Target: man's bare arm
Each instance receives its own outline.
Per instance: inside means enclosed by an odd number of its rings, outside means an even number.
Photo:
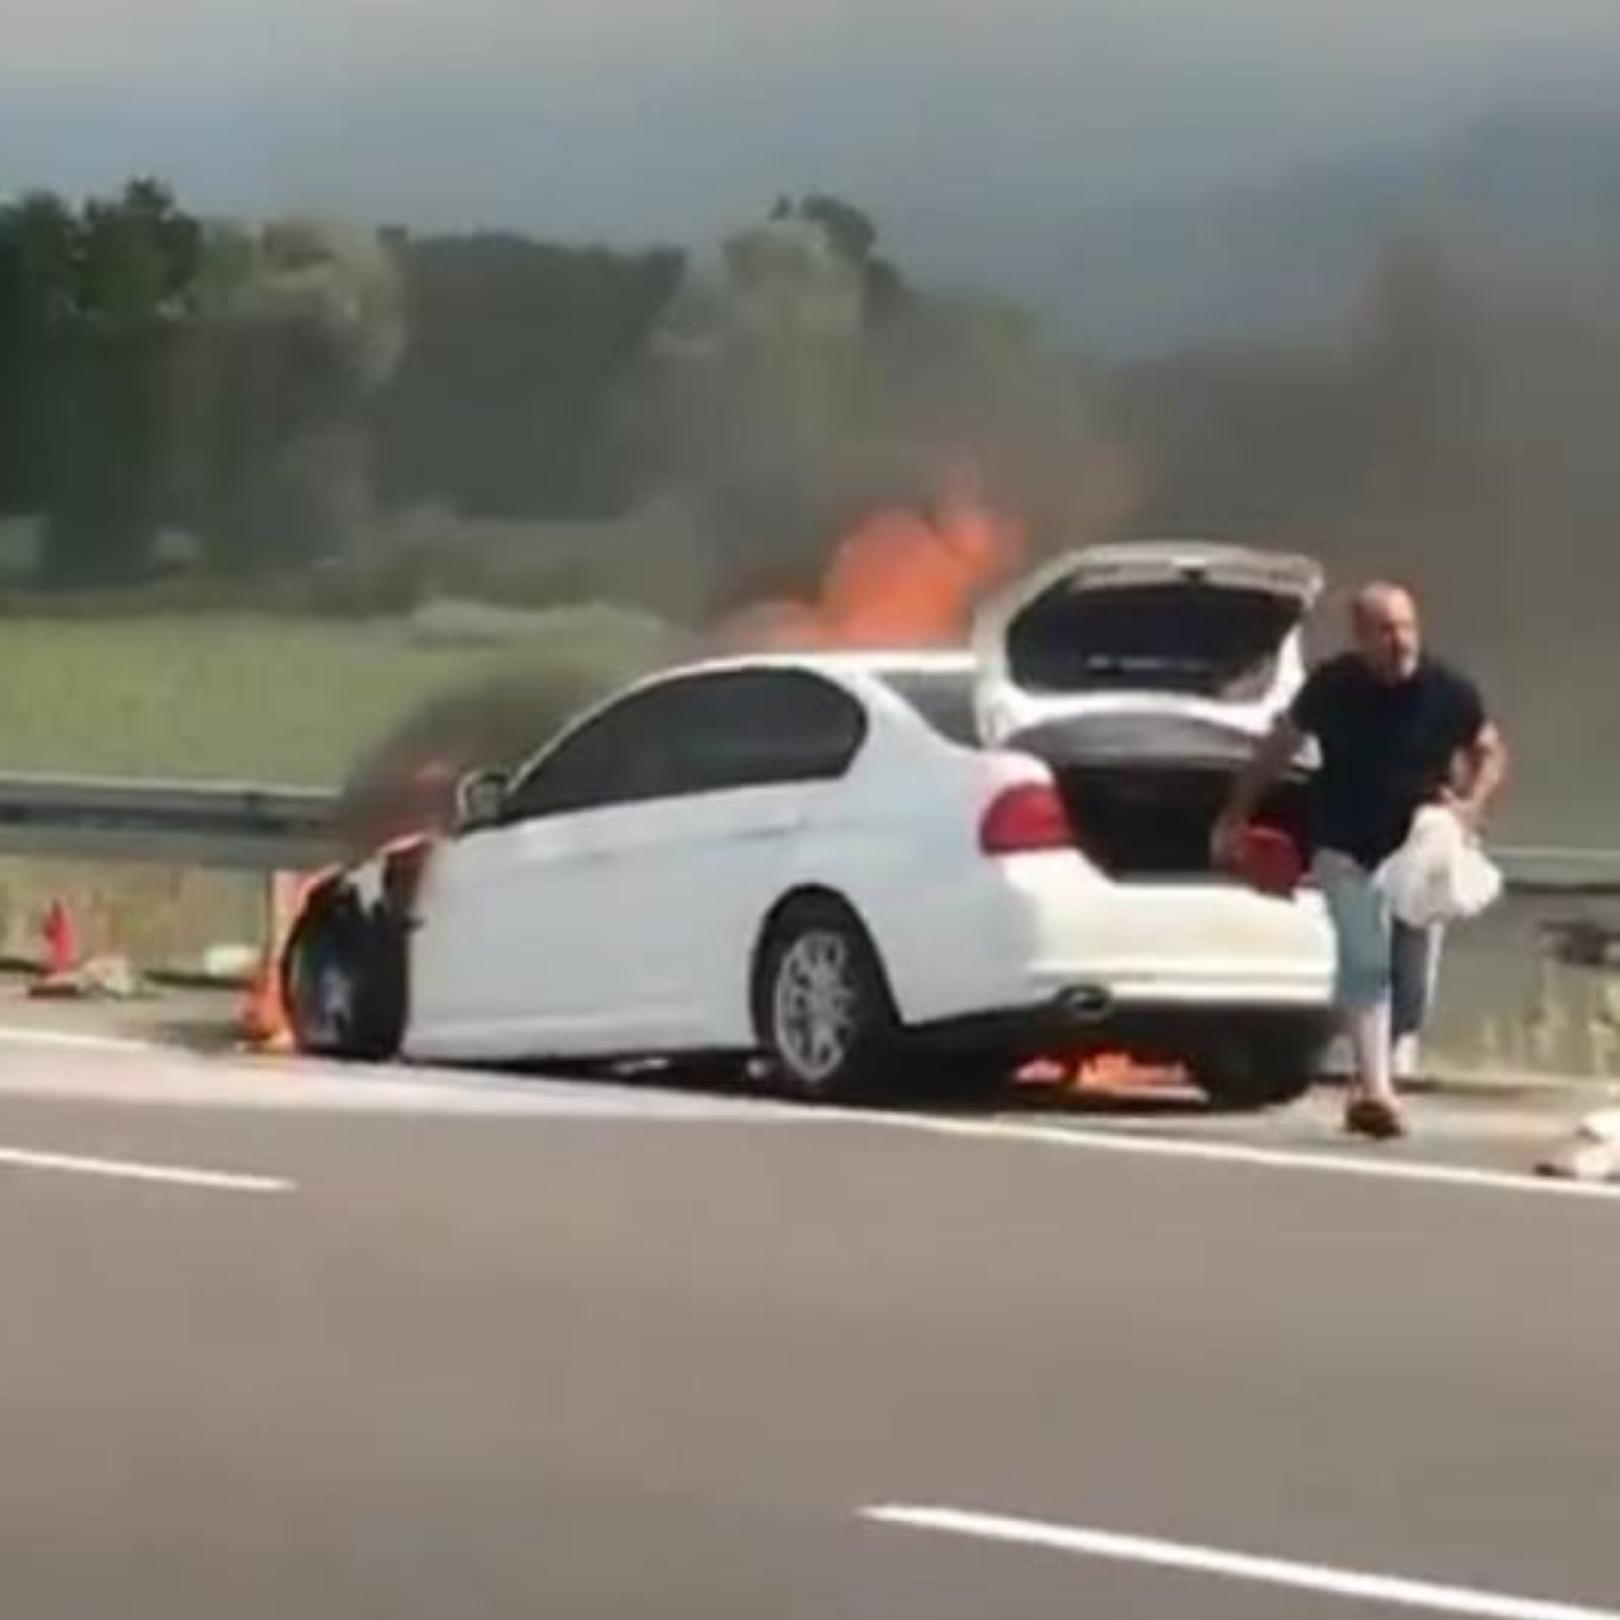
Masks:
[[[1510,760],[1509,750],[1499,727],[1494,722],[1487,722],[1471,745],[1461,751],[1449,801],[1473,828],[1482,825],[1507,778]]]
[[[1218,864],[1231,864],[1236,835],[1252,818],[1265,796],[1287,773],[1304,745],[1305,735],[1287,712],[1280,715],[1267,735],[1258,743],[1250,760],[1235,778],[1226,806],[1212,833],[1213,853]]]

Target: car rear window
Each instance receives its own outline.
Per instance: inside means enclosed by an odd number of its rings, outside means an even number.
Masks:
[[[975,707],[976,679],[971,671],[910,670],[885,672],[881,678],[885,684],[910,707],[941,737],[958,746],[976,748],[982,745]]]

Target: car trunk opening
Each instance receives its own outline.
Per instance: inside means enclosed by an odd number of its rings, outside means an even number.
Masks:
[[[1226,805],[1234,777],[1252,755],[1252,738],[1232,728],[1175,714],[1109,715],[1062,720],[1035,728],[1011,740],[1010,746],[1044,760],[1054,774],[1080,849],[1104,872],[1120,878],[1215,876],[1210,847],[1214,823]],[[1301,767],[1267,796],[1254,820],[1288,834],[1302,851],[1306,848],[1305,793],[1308,774]]]
[[[1259,698],[1270,682],[1285,638],[1300,623],[1308,604],[1298,595],[1270,588],[1198,579],[1098,585],[1079,573],[1060,579],[1019,610],[1006,628],[1006,673],[1018,687],[1033,693],[1160,692],[1231,701]]]
[[[1214,824],[1228,800],[1232,771],[1205,766],[1143,768],[1070,766],[1054,771],[1080,848],[1104,871],[1119,877],[1212,875],[1210,846]],[[1287,784],[1272,793],[1256,815],[1257,823],[1289,833],[1298,844],[1303,836],[1302,791],[1298,784]]]

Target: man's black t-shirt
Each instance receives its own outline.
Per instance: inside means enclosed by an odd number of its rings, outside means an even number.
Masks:
[[[1411,677],[1395,684],[1381,680],[1365,660],[1352,652],[1324,663],[1313,671],[1291,705],[1291,716],[1301,730],[1317,738],[1322,758],[1312,789],[1312,829],[1315,845],[1350,855],[1370,870],[1405,842],[1417,809],[1439,796],[1458,751],[1474,743],[1487,720],[1479,690],[1465,676],[1436,661],[1425,659]]]

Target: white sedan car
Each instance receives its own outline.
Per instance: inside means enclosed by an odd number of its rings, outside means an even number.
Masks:
[[[766,1057],[781,1086],[808,1098],[857,1096],[900,1076],[996,1079],[1024,1057],[1108,1046],[1187,1061],[1213,1099],[1240,1106],[1283,1101],[1308,1085],[1326,1027],[1333,953],[1316,895],[1267,896],[1209,868],[1209,824],[1272,687],[1286,691],[1307,592],[1233,571],[1213,581],[1208,547],[1189,560],[1137,547],[1138,571],[1099,584],[1078,565],[1043,577],[988,618],[1012,657],[907,654],[758,656],[690,666],[648,679],[586,714],[509,781],[487,774],[464,783],[461,823],[451,836],[402,844],[324,882],[306,907],[284,954],[285,997],[301,1046],[325,1053],[454,1062]],[[1063,614],[1080,605],[1096,655],[1091,663],[1072,650]],[[1126,641],[1109,640],[1097,597],[1115,590]],[[1272,809],[1281,823],[1295,812],[1286,791]],[[1200,636],[1176,631],[1190,608]],[[1224,614],[1214,632],[1196,609]]]

